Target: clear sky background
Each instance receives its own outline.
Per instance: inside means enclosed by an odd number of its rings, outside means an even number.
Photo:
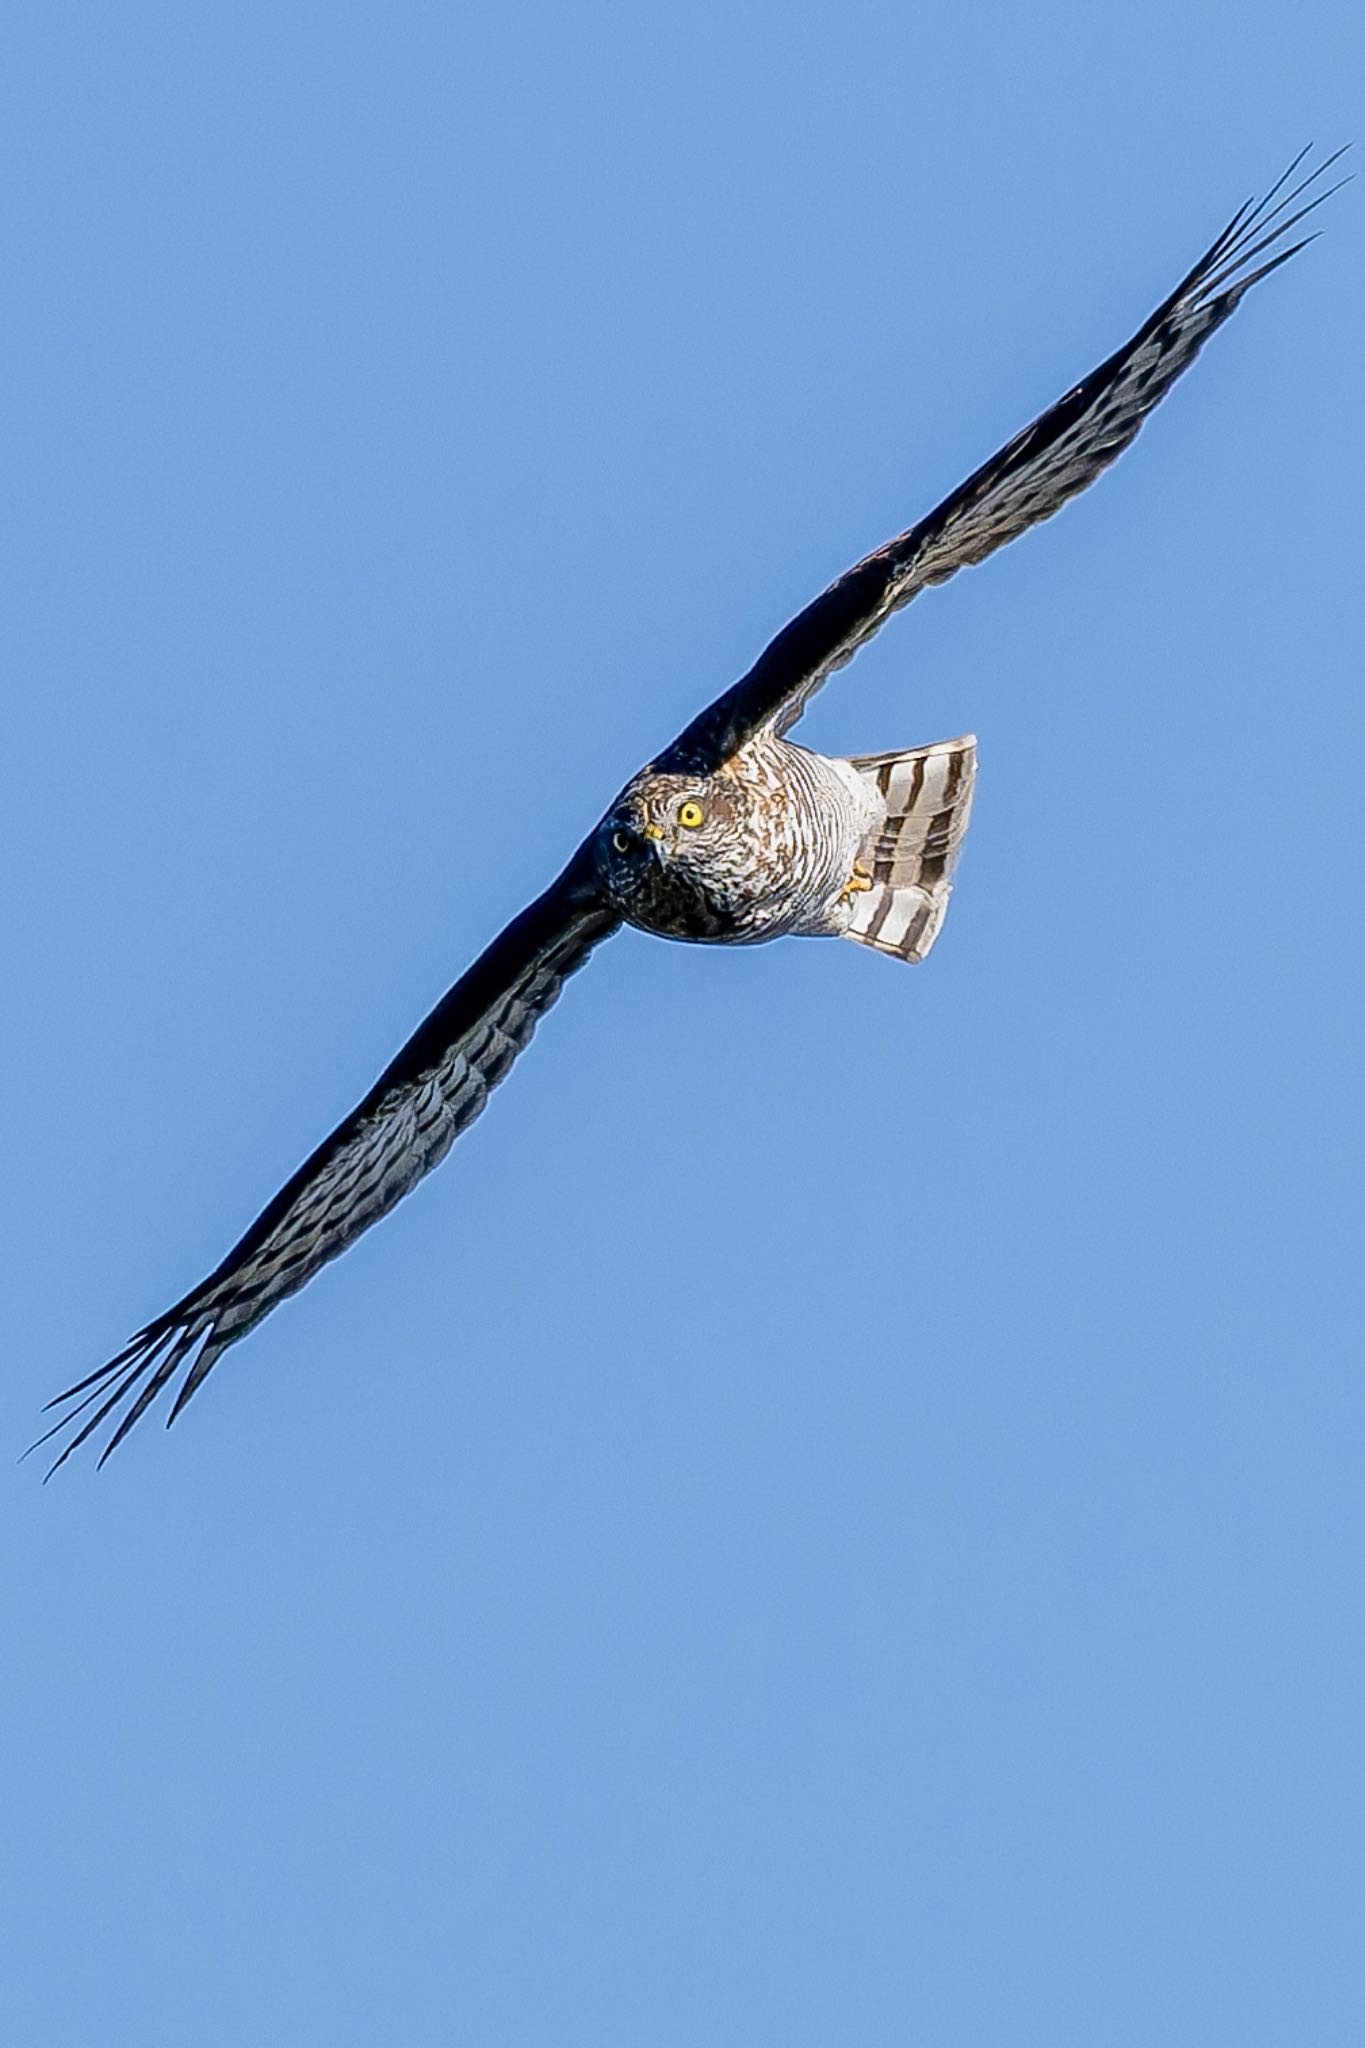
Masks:
[[[169,1438],[149,1417],[106,1469],[21,1466],[3,1484],[3,2030],[19,2047],[640,2048],[1353,2044],[1365,2033],[1362,1711],[1362,361],[1365,225],[1359,184],[1324,210],[1324,239],[1245,303],[1116,469],[1060,518],[900,617],[823,696],[801,736],[838,752],[981,734],[979,805],[946,934],[926,968],[803,942],[730,954],[622,936],[577,981],[475,1133],[401,1211],[229,1356]],[[11,11],[0,93],[4,999],[3,1442],[20,1450],[43,1402],[204,1273],[497,927],[548,879],[618,786],[834,574],[915,516],[1128,334],[1224,223],[1304,143],[1363,139],[1359,6],[757,6],[43,5]]]

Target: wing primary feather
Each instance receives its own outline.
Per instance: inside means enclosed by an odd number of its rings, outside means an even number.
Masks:
[[[163,1348],[159,1342],[143,1357],[134,1361],[119,1378],[103,1402],[63,1448],[44,1476],[45,1483],[92,1434],[151,1366],[157,1352]],[[67,1425],[74,1417],[69,1415],[59,1427]]]
[[[444,1157],[454,1140],[474,1120],[570,974],[619,926],[620,918],[600,897],[590,842],[585,842],[558,880],[500,934],[418,1028],[356,1109],[318,1146],[205,1281],[141,1330],[110,1360],[46,1404],[63,1411],[30,1451],[67,1429],[73,1432],[45,1477],[49,1477],[125,1402],[129,1402],[97,1460],[101,1467],[182,1366],[188,1366],[166,1420],[174,1421],[224,1352],[387,1212]]]
[[[138,1332],[114,1357],[85,1377],[44,1404],[42,1412],[50,1412],[97,1382],[103,1382],[147,1343],[148,1339],[167,1329],[164,1318],[158,1318]],[[62,1427],[60,1422],[53,1427]]]
[[[1310,154],[1314,146],[1311,140],[1301,147],[1279,178],[1269,189],[1259,204],[1263,208],[1269,205]],[[1339,149],[1334,155],[1326,159],[1320,169],[1325,171],[1343,152]]]
[[[150,1346],[142,1347],[142,1356],[133,1359],[131,1366],[127,1362],[140,1347],[134,1343],[94,1374],[46,1404],[43,1412],[48,1412],[87,1388],[91,1390],[31,1443],[21,1455],[20,1463],[62,1430],[70,1426],[79,1415],[107,1391],[109,1377],[123,1368],[122,1382],[125,1386],[131,1383],[161,1350],[173,1340],[174,1330],[168,1330]],[[91,1381],[100,1382],[92,1387]]]
[[[104,1447],[97,1462],[97,1469],[102,1467],[136,1422],[204,1336],[205,1325],[198,1324],[183,1332],[150,1377]],[[187,1382],[195,1369],[196,1361],[187,1377]]]
[[[1230,279],[1264,250],[1277,242],[1317,208],[1353,179],[1346,177],[1327,189],[1247,246],[1240,246],[1224,265],[1208,278],[1206,289],[1210,296],[1220,295]],[[1274,260],[1247,277],[1241,278],[1233,289],[1238,298],[1252,284],[1318,238],[1322,231],[1316,230],[1278,254]]]
[[[1214,270],[1236,243],[1242,243],[1269,228],[1272,222],[1323,177],[1349,150],[1350,144],[1343,145],[1326,158],[1292,189],[1272,204],[1311,150],[1311,144],[1300,151],[1286,170],[1260,201],[1247,201],[1196,269]],[[1323,202],[1350,180],[1350,174],[1313,198],[1295,219]],[[1280,222],[1273,234],[1283,234],[1294,224],[1293,219]],[[1244,260],[1248,252],[1244,251],[1238,260]]]
[[[1345,177],[1318,189],[1349,146],[1345,144],[1299,178],[1313,145],[1301,150],[1262,199],[1244,202],[1205,252],[1123,346],[981,465],[925,518],[855,564],[777,634],[750,670],[692,721],[658,760],[661,767],[704,772],[718,766],[761,729],[783,734],[796,721],[815,692],[895,612],[924,590],[945,580],[1052,515],[1099,476],[1136,435],[1150,413],[1249,289],[1314,239],[1311,233],[1284,247],[1287,236],[1349,180]]]
[[[1347,153],[1351,144],[1343,144],[1325,158],[1296,186],[1273,205],[1271,204],[1310,153],[1313,146],[1310,142],[1301,150],[1281,177],[1270,189],[1255,209],[1253,218],[1261,225],[1266,225],[1327,174]],[[1314,204],[1329,196],[1331,192],[1324,192]],[[1336,190],[1342,180],[1330,190]]]
[[[217,1343],[210,1337],[193,1362],[177,1393],[166,1419],[166,1428],[170,1428],[193,1395],[202,1384],[227,1346],[225,1343]]]
[[[492,943],[413,1035],[363,1101],[310,1156],[205,1281],[137,1334],[114,1357],[46,1405],[67,1410],[31,1447],[37,1449],[99,1402],[50,1467],[49,1478],[135,1388],[139,1389],[98,1460],[102,1465],[182,1364],[191,1361],[167,1420],[173,1422],[223,1352],[386,1212],[435,1165],[475,1117],[563,984],[620,922],[597,893],[588,841],[555,884]],[[927,517],[856,564],[779,633],[749,672],[697,717],[661,757],[658,765],[713,769],[760,729],[788,730],[817,688],[904,604],[1053,514],[1111,464],[1248,290],[1316,238],[1316,231],[1284,247],[1285,237],[1350,179],[1313,191],[1350,146],[1344,144],[1294,183],[1312,144],[1300,151],[1262,199],[1246,201],[1183,279],[1123,346],[983,464]]]

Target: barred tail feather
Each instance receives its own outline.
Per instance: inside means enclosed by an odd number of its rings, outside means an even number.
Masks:
[[[874,788],[884,808],[882,819],[863,846],[861,861],[870,873],[871,887],[855,897],[852,917],[844,937],[911,963],[923,960],[934,944],[947,911],[952,876],[970,818],[976,774],[976,740],[970,735],[905,752],[852,757],[849,764]]]

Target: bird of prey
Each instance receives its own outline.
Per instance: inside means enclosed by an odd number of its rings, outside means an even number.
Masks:
[[[224,1353],[384,1215],[438,1162],[479,1114],[571,974],[624,922],[667,938],[724,944],[756,943],[786,935],[839,936],[905,961],[924,960],[940,931],[974,792],[975,744],[970,737],[873,756],[832,759],[801,748],[787,736],[815,692],[898,608],[1056,512],[1113,461],[1248,290],[1312,238],[1288,239],[1306,214],[1330,195],[1320,181],[1341,150],[1297,182],[1305,150],[1261,202],[1248,202],[1131,339],[986,462],[932,512],[849,569],[779,633],[750,668],[627,784],[548,890],[513,920],[439,1002],[360,1103],[314,1151],[209,1276],[145,1326],[114,1358],[51,1402],[61,1416],[38,1442],[69,1433],[52,1472],[109,1417],[115,1417],[101,1464],[179,1370],[185,1369],[167,1419],[172,1422]]]

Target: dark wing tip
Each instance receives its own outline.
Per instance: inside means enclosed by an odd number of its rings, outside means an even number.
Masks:
[[[211,1329],[212,1317],[203,1313],[157,1318],[105,1364],[46,1403],[44,1413],[60,1408],[66,1410],[23,1452],[20,1462],[64,1431],[74,1430],[44,1475],[45,1484],[66,1461],[130,1395],[134,1396],[96,1462],[101,1467],[170,1379]],[[223,1346],[214,1346],[210,1338],[191,1367],[186,1384],[198,1385],[209,1366],[202,1364],[207,1353],[216,1356]],[[95,1403],[94,1412],[75,1429],[76,1419]],[[187,1397],[183,1386],[173,1416]]]
[[[1313,190],[1353,145],[1346,143],[1335,149],[1295,184],[1290,183],[1312,152],[1312,143],[1304,146],[1261,200],[1244,204],[1186,282],[1202,302],[1223,298],[1235,304],[1245,291],[1316,238],[1307,234],[1289,247],[1279,247],[1269,261],[1252,270],[1256,257],[1280,244],[1295,227],[1355,177],[1350,171],[1323,189]]]
[[[786,733],[822,681],[920,589],[942,582],[1062,507],[1118,456],[1171,385],[1193,361],[1206,340],[1232,313],[1247,290],[1315,239],[1312,232],[1291,239],[1294,230],[1350,178],[1324,182],[1352,145],[1342,145],[1309,169],[1311,142],[1298,152],[1263,197],[1244,201],[1221,232],[1128,342],[978,468],[928,515],[847,571],[779,631],[747,672],[690,723],[660,758],[660,764],[690,771],[711,769],[769,721]],[[1070,473],[1046,474],[1050,452],[1068,443],[1081,455]],[[982,512],[991,491],[999,494],[1001,515],[993,523]],[[1032,475],[1037,486],[1031,496],[1021,487]]]

